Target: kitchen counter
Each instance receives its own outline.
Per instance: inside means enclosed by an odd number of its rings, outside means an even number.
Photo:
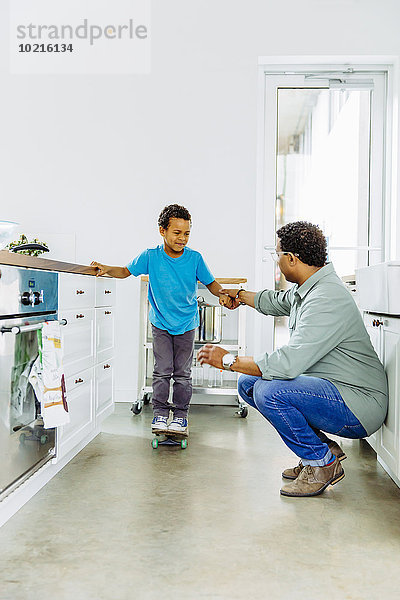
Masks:
[[[96,274],[96,270],[90,266],[64,262],[48,259],[33,257],[3,250],[4,251],[0,251],[0,265],[16,266],[50,271],[54,271],[79,274],[95,276]],[[216,281],[222,285],[234,284],[235,285],[248,282],[246,278],[217,278]],[[142,281],[148,281],[148,276],[142,276]]]
[[[48,259],[33,257],[26,255],[10,252],[6,250],[2,250],[0,253],[0,265],[4,265],[22,267],[44,270],[96,276],[96,270],[94,267],[64,262]]]

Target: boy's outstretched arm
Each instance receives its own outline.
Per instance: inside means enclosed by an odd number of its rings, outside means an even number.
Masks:
[[[126,267],[110,266],[105,265],[97,262],[93,260],[90,265],[97,269],[96,276],[108,275],[115,278],[126,278],[131,275],[130,271]]]
[[[220,294],[219,293],[222,288],[221,284],[219,284],[215,279],[212,283],[206,286],[209,290],[214,296],[219,297]]]

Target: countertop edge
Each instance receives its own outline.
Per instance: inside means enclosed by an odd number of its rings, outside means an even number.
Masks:
[[[9,266],[13,266],[36,269],[42,270],[63,272],[70,273],[94,276],[96,275],[96,270],[92,267],[88,265],[82,265],[48,259],[33,257],[16,253],[12,253],[6,250],[2,250],[0,253],[0,265]]]

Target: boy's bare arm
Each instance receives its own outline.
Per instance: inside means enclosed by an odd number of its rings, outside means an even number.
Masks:
[[[108,275],[108,276],[116,278],[126,278],[131,275],[130,271],[125,267],[114,266],[110,266],[99,263],[95,261],[92,261],[91,266],[97,269],[96,276]]]
[[[215,279],[212,283],[206,286],[209,290],[214,296],[219,297],[220,295],[219,293],[222,288],[222,287]]]

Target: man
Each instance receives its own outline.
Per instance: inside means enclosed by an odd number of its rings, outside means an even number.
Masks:
[[[233,308],[243,303],[266,315],[289,316],[290,339],[288,344],[270,353],[255,357],[234,357],[220,347],[207,344],[198,352],[199,361],[220,368],[225,368],[245,374],[239,378],[239,393],[246,402],[256,409],[273,425],[289,448],[300,458],[299,466],[283,471],[282,476],[293,481],[282,487],[280,494],[293,497],[305,497],[319,495],[330,485],[338,482],[345,476],[341,461],[346,457],[341,447],[322,432],[326,432],[347,438],[356,439],[368,436],[380,427],[386,415],[388,398],[387,384],[385,372],[373,348],[356,304],[327,259],[326,241],[321,229],[307,222],[294,222],[279,229],[275,258],[286,280],[296,284],[286,291],[263,290],[257,293],[240,290],[221,290],[232,298]]]

